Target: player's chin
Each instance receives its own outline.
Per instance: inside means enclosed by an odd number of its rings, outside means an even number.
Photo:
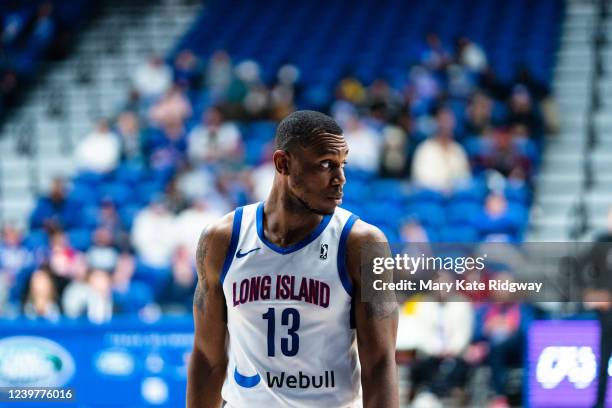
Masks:
[[[320,211],[325,214],[331,214],[334,212],[335,208],[341,205],[342,203],[342,198],[334,197],[328,197],[321,204],[319,207]]]

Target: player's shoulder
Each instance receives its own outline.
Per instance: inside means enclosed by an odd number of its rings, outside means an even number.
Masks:
[[[231,241],[235,211],[231,212],[226,214],[220,218],[212,222],[203,230],[202,235],[207,237],[209,244],[214,247],[228,246]],[[215,248],[218,249],[222,248]]]
[[[384,243],[388,242],[386,236],[379,228],[360,219],[357,219],[352,227],[347,240],[347,245],[351,246],[355,245],[359,245],[367,243]]]
[[[196,262],[199,270],[204,270],[215,276],[220,273],[223,264],[231,242],[234,217],[235,212],[231,212],[208,224],[202,231],[198,245],[196,256]]]

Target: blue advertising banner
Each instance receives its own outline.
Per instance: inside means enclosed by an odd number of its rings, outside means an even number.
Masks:
[[[173,317],[147,323],[135,318],[115,318],[110,324],[96,325],[81,321],[63,321],[56,323],[37,321],[0,321],[0,387],[49,387],[72,388],[75,402],[65,403],[72,407],[144,407],[149,406],[184,407],[188,361],[193,343],[193,323],[191,317],[179,318]],[[35,406],[41,407],[40,401]]]

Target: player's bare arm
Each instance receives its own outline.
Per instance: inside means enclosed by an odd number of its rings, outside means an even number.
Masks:
[[[355,319],[360,362],[361,366],[361,377],[363,393],[363,408],[378,407],[399,407],[397,372],[395,358],[395,350],[398,320],[398,311],[396,302],[366,302],[361,300],[361,251],[362,245],[377,242],[386,245],[376,245],[375,251],[382,252],[371,256],[388,256],[389,251],[386,237],[378,228],[358,220],[353,227],[349,236],[347,244],[347,269],[353,283],[353,296],[355,296]]]
[[[224,260],[231,237],[233,214],[229,214],[203,231],[199,240],[196,256],[198,283],[194,296],[193,311],[195,326],[194,346],[189,365],[187,388],[187,407],[196,408],[220,407],[221,402],[221,389],[225,376],[227,364],[226,342],[227,332],[225,317],[225,301],[220,280],[220,276]]]

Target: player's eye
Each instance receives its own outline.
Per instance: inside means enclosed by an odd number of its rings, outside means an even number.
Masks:
[[[320,165],[322,168],[327,169],[331,168],[332,166],[331,162],[328,160],[321,162]]]

